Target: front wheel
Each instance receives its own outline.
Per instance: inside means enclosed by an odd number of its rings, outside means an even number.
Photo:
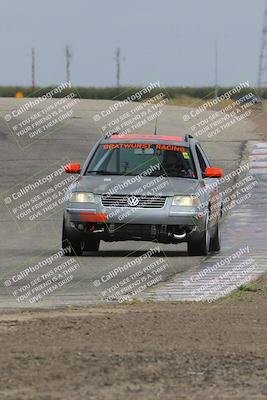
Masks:
[[[87,237],[83,235],[74,238],[68,235],[65,229],[64,223],[63,222],[62,235],[62,248],[64,251],[64,255],[67,256],[82,256],[84,252],[88,251],[89,252],[95,252],[99,250],[100,240],[92,237]]]
[[[84,243],[76,239],[75,240],[69,236],[67,234],[63,222],[62,235],[62,247],[65,256],[82,256],[84,248]]]
[[[209,218],[207,218],[206,223],[205,229],[201,238],[202,239],[196,240],[188,241],[187,246],[188,255],[191,256],[207,256],[209,252],[210,248],[210,235],[209,231],[208,222]]]
[[[221,247],[221,241],[220,228],[220,224],[218,220],[216,227],[215,233],[214,236],[211,237],[210,244],[210,251],[215,252],[220,251]]]

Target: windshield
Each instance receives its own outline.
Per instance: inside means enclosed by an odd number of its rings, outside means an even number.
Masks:
[[[196,178],[196,172],[191,152],[189,147],[162,144],[136,143],[113,143],[111,144],[103,144],[99,145],[86,170],[86,175],[132,175],[147,174],[144,176],[158,176],[162,175],[169,177]]]

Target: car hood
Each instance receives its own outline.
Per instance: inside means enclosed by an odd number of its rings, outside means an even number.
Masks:
[[[75,191],[82,191],[91,192],[97,194],[102,194],[106,193],[113,194],[122,194],[129,195],[133,193],[147,195],[157,195],[172,196],[178,194],[192,194],[196,192],[201,185],[200,181],[196,179],[182,178],[174,178],[150,177],[143,177],[138,181],[136,176],[129,176],[125,177],[119,176],[82,176],[77,179]]]

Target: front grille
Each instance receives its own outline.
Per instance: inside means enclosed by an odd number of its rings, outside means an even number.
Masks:
[[[106,207],[119,207],[142,208],[161,208],[165,206],[166,197],[160,196],[130,195],[113,195],[105,194],[101,196],[102,205]]]

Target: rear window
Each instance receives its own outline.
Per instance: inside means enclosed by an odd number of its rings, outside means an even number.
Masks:
[[[139,143],[109,143],[99,145],[88,166],[85,175],[92,175],[135,175],[144,174],[144,172],[150,171],[146,176],[158,176],[162,175],[170,177],[196,178],[196,173],[193,158],[189,147],[185,146],[159,144]]]

